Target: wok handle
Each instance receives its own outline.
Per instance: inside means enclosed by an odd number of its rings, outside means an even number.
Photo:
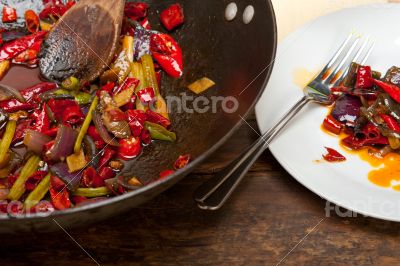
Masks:
[[[264,151],[268,148],[270,143],[303,108],[310,100],[310,99],[304,96],[284,115],[282,119],[263,135],[236,159],[223,169],[201,185],[194,193],[194,198],[200,208],[206,210],[219,210],[229,198],[254,163]]]

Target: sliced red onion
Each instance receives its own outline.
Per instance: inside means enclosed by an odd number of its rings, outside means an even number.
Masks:
[[[135,47],[134,52],[134,56],[135,60],[139,60],[144,54],[149,54],[150,52],[150,38],[153,33],[150,31],[141,26],[140,24],[135,21],[136,22],[131,22],[133,23],[135,27],[134,46]]]
[[[51,138],[48,136],[39,132],[32,130],[27,130],[26,134],[24,138],[24,143],[27,148],[32,151],[39,155],[41,155],[45,144],[51,141]]]
[[[119,144],[108,132],[98,111],[97,110],[93,112],[93,121],[97,130],[103,141],[112,146],[119,146]]]
[[[58,176],[66,185],[67,187],[70,191],[74,191],[78,188],[80,183],[83,176],[83,171],[81,171],[77,173],[70,173],[68,167],[66,163],[58,163],[50,167],[50,171],[54,174]]]
[[[334,118],[342,123],[346,124],[348,126],[354,126],[354,124],[355,120],[359,117],[360,113],[360,108],[362,105],[360,98],[355,96],[347,95],[342,95],[336,100],[335,105],[331,114]]]
[[[47,154],[48,158],[54,161],[58,161],[63,159],[67,157],[69,155],[73,153],[73,149],[77,135],[77,132],[68,126],[62,125],[58,130],[54,145]]]
[[[26,100],[21,94],[18,90],[10,86],[2,84],[0,84],[0,91],[5,93],[5,94],[13,96],[14,98],[23,103],[27,102],[26,101]]]

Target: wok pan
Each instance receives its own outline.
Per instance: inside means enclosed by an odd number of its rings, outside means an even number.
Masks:
[[[175,80],[165,77],[163,81],[163,95],[168,96],[180,96],[182,92],[194,97],[185,87],[193,81],[206,76],[218,84],[203,95],[210,99],[214,96],[235,96],[239,104],[237,111],[233,113],[223,112],[220,104],[215,113],[211,109],[205,113],[178,112],[177,106],[172,106],[171,115],[174,130],[178,137],[177,143],[171,144],[159,142],[146,148],[143,155],[131,166],[130,174],[140,177],[142,181],[149,184],[135,191],[92,204],[49,214],[31,214],[22,217],[0,216],[0,233],[14,233],[30,231],[41,232],[59,230],[58,226],[53,219],[66,228],[92,223],[124,212],[156,196],[183,178],[227,140],[240,124],[241,118],[251,111],[262,92],[271,73],[273,60],[275,56],[277,37],[275,17],[271,2],[267,0],[244,0],[236,1],[238,5],[238,16],[233,22],[227,22],[224,17],[225,9],[230,0],[194,0],[164,1],[148,0],[151,8],[150,20],[157,30],[163,30],[159,27],[157,10],[162,10],[172,3],[180,2],[185,9],[186,23],[172,34],[181,45],[184,52],[185,74],[181,79]],[[163,180],[152,182],[158,178],[157,173],[171,166],[180,154],[191,154],[194,159],[186,168]],[[255,7],[255,15],[253,21],[247,25],[243,24],[242,16],[243,10],[249,3]]]

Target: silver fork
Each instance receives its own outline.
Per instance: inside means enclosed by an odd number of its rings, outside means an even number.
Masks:
[[[332,103],[329,97],[331,88],[340,85],[350,69],[351,62],[361,63],[363,66],[370,55],[374,47],[374,42],[370,42],[369,37],[360,44],[361,37],[354,34],[350,34],[337,51],[332,58],[315,79],[308,84],[304,89],[304,96],[284,115],[282,119],[278,122],[268,131],[264,134],[235,160],[199,187],[194,194],[194,198],[198,204],[199,208],[206,210],[217,210],[222,207],[251,167],[258,158],[269,146],[271,142],[299,112],[303,109],[305,105],[311,102],[315,102],[324,105],[328,105]]]

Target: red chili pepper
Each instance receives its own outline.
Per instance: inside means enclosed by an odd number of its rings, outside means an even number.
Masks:
[[[396,120],[391,116],[390,115],[380,114],[380,116],[384,121],[388,127],[390,129],[395,131],[400,132],[400,126]]]
[[[104,91],[111,95],[114,88],[116,84],[114,82],[110,82],[100,88],[96,93],[99,98],[101,93],[103,91]]]
[[[160,114],[159,114],[148,109],[146,112],[146,120],[150,122],[158,124],[166,128],[169,128],[171,124],[170,120],[166,118]]]
[[[84,187],[88,187],[86,188],[92,187],[93,181],[97,178],[98,175],[96,170],[92,167],[87,167],[83,172],[82,180],[81,181],[81,185]]]
[[[45,7],[39,15],[40,19],[46,19],[51,17],[51,16],[55,18],[59,18],[65,14],[75,3],[75,1],[70,1],[66,4],[65,5],[61,2],[56,0],[57,1],[52,0],[45,3]]]
[[[29,177],[25,184],[25,187],[27,191],[31,191],[35,189],[40,182],[45,176],[48,173],[45,171],[37,171],[37,172],[33,174],[33,175]]]
[[[55,209],[59,210],[63,210],[71,207],[71,202],[69,198],[69,194],[67,189],[64,189],[60,191],[56,191],[53,187],[50,187],[49,192],[50,190],[50,194],[51,202],[55,208]]]
[[[50,150],[51,150],[55,143],[55,140],[53,140],[49,142],[44,145],[43,150],[43,154],[45,154]]]
[[[166,170],[162,171],[159,175],[160,179],[163,179],[175,173],[175,171],[171,170]]]
[[[330,132],[334,134],[339,135],[343,126],[340,122],[335,119],[332,115],[328,115],[323,122],[323,127]]]
[[[372,75],[372,71],[370,66],[362,66],[358,69],[356,83],[356,88],[366,89],[367,88],[371,88],[373,85],[374,84]]]
[[[137,87],[139,83],[139,80],[135,78],[127,78],[125,82],[115,89],[113,92],[114,95],[119,93],[131,87]],[[114,86],[113,87],[114,89]]]
[[[144,89],[143,89],[137,92],[136,94],[137,96],[143,104],[147,104],[151,103],[155,101],[155,93],[153,88],[149,87]]]
[[[386,83],[379,80],[374,79],[374,84],[378,86],[391,96],[396,102],[400,103],[400,88],[395,85]]]
[[[21,38],[5,44],[5,45],[0,48],[0,61],[8,60],[12,59],[18,55],[19,54],[30,48],[39,40],[43,40],[45,36],[48,33],[45,31],[41,31]]]
[[[140,138],[131,137],[133,138],[125,139],[121,139],[119,142],[120,146],[118,150],[118,154],[121,159],[126,160],[130,160],[136,157],[140,154],[142,150],[141,143],[139,139]]]
[[[3,15],[2,22],[4,23],[8,23],[17,21],[17,13],[15,8],[7,7],[9,6],[4,6],[2,11]]]
[[[59,100],[51,99],[48,101],[48,105],[52,112],[53,112],[55,119],[61,121],[63,120],[64,112],[68,107],[78,107],[79,109],[79,106],[76,101],[72,100]]]
[[[57,134],[58,130],[58,127],[54,127],[46,131],[42,132],[44,134],[50,137],[55,138]]]
[[[71,106],[67,106],[63,112],[62,117],[62,121],[64,124],[69,123],[67,124],[73,125],[77,124],[83,121],[84,119],[84,114],[83,114],[79,105],[73,105]]]
[[[21,64],[22,63],[26,63],[29,65],[35,64],[37,58],[41,48],[41,44],[43,43],[43,40],[37,40],[32,46],[32,47],[26,50],[18,55],[13,59],[13,63]]]
[[[141,142],[145,145],[147,145],[151,143],[152,139],[151,140],[151,135],[149,131],[150,130],[144,129],[141,134],[140,136],[141,140]]]
[[[38,15],[32,10],[27,10],[25,13],[25,18],[26,26],[29,32],[34,33],[38,31],[39,29],[40,23]]]
[[[341,162],[346,160],[346,158],[338,152],[335,150],[331,148],[325,147],[328,153],[324,155],[323,156],[324,159],[329,162]]]
[[[130,126],[132,134],[135,137],[139,137],[141,134],[143,130],[145,121],[147,120],[146,114],[143,111],[139,110],[128,110],[126,113],[128,122]]]
[[[42,133],[48,131],[50,128],[50,120],[48,116],[46,105],[43,105],[42,109],[41,110],[39,109],[35,110],[32,114],[32,118],[34,119],[34,126],[35,130]]]
[[[108,163],[116,156],[117,152],[114,150],[108,147],[106,147],[104,153],[99,162],[99,168],[103,168],[103,167],[107,166]]]
[[[174,164],[174,169],[178,170],[183,168],[187,166],[186,165],[190,162],[191,158],[192,157],[188,154],[184,155],[179,156],[179,157]]]
[[[97,131],[97,130],[94,126],[90,126],[87,133],[93,140],[95,143],[97,149],[102,149],[105,145],[106,144],[101,137]]]
[[[86,201],[87,199],[86,197],[80,196],[72,196],[71,198],[72,202],[76,205],[78,205]]]
[[[39,95],[47,91],[57,88],[57,86],[55,83],[51,83],[45,82],[46,83],[41,83],[29,88],[25,89],[20,92],[27,102],[26,103],[22,103],[15,99],[8,100],[0,102],[0,109],[1,109],[6,112],[11,113],[23,110],[29,110],[34,109],[37,105],[33,102],[38,100]]]
[[[164,34],[154,34],[151,36],[150,49],[154,58],[165,72],[172,77],[177,78],[181,77],[183,73],[183,59],[182,50],[178,44],[170,35]]]
[[[144,19],[147,15],[147,11],[149,7],[149,5],[145,3],[141,2],[129,2],[125,4],[125,8],[124,12],[127,17],[133,20],[139,20]]]
[[[160,15],[160,19],[165,28],[169,31],[171,31],[175,28],[183,24],[184,22],[184,14],[183,9],[180,4],[173,4],[166,9],[162,11]]]
[[[104,186],[104,180],[110,179],[115,177],[116,173],[109,167],[102,167],[99,172],[99,176],[101,177],[102,181],[100,185],[98,186]]]

